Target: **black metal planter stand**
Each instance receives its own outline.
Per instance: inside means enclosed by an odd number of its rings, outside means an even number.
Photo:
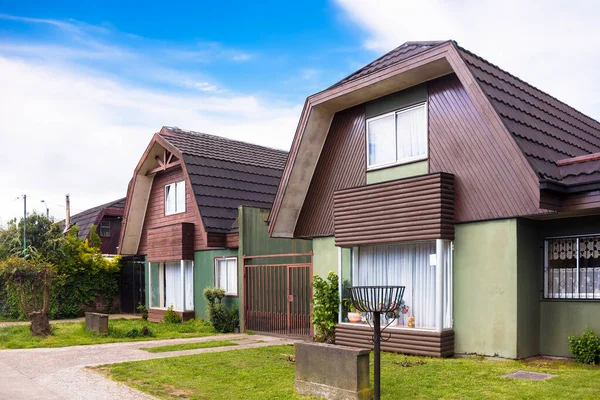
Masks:
[[[398,310],[402,300],[405,288],[404,286],[356,286],[350,288],[353,305],[358,310],[362,312],[371,313],[373,321],[373,336],[372,341],[374,345],[374,400],[380,400],[380,349],[382,338],[382,332],[396,319]],[[389,321],[385,327],[381,330],[381,314],[386,315]],[[389,335],[388,338],[383,340],[389,340]]]

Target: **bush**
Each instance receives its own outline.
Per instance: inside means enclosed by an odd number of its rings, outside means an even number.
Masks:
[[[579,362],[589,364],[596,364],[600,362],[600,338],[591,329],[587,329],[581,336],[571,336],[568,338],[569,348],[575,359]]]
[[[225,290],[218,288],[205,288],[203,294],[208,301],[207,312],[210,321],[216,330],[222,333],[234,332],[235,328],[239,325],[239,315],[238,310],[235,306],[230,308],[221,302],[225,295]]]
[[[338,275],[330,271],[326,280],[315,274],[313,278],[313,289],[314,287],[312,322],[315,329],[314,341],[320,342],[335,343],[335,327],[338,321],[338,308],[339,304],[338,291]]]
[[[164,316],[164,322],[170,324],[177,324],[182,322],[182,320],[180,316],[173,310],[173,306],[171,305],[167,310],[167,311]]]
[[[134,328],[126,332],[124,336],[128,338],[147,337],[151,337],[154,335],[151,331],[147,326],[143,326],[141,330]]]
[[[148,308],[140,302],[138,304],[137,310],[141,312],[141,314],[142,320],[147,321],[148,319]]]

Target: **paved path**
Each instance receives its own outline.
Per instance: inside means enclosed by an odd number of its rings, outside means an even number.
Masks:
[[[141,319],[141,315],[129,314],[109,314],[109,319]],[[0,328],[5,327],[12,326],[25,325],[29,325],[31,321],[13,321],[9,322],[0,322]],[[85,321],[85,317],[78,317],[80,318],[57,320],[51,320],[50,323],[58,323],[77,322],[81,322]]]
[[[112,381],[84,367],[90,366],[117,363],[127,361],[151,359],[219,351],[234,351],[239,349],[261,347],[294,343],[294,340],[269,336],[236,334],[238,335],[222,335],[199,338],[162,340],[53,348],[13,350],[0,350],[0,399],[23,400],[43,399],[48,400],[79,399],[102,400],[118,399],[122,400],[145,399],[154,399],[153,397],[119,383]],[[217,339],[236,340],[240,345],[227,347],[201,349],[164,353],[150,353],[139,349],[143,347],[152,347],[172,344],[209,341]]]

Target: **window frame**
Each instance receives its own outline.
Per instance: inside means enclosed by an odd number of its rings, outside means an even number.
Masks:
[[[100,222],[99,232],[99,236],[102,237],[110,237],[111,235],[111,226],[110,222],[112,222],[108,220],[104,221],[104,220]],[[105,222],[107,225],[108,232],[107,234],[103,234],[103,229],[107,227],[104,226]]]
[[[395,166],[408,164],[420,161],[427,160],[429,155],[428,105],[428,101],[420,101],[404,107],[366,119],[365,124],[365,139],[367,172],[391,167]],[[424,155],[417,156],[398,160],[398,153],[397,148],[398,144],[397,121],[397,115],[422,106],[424,107],[425,131],[426,139],[425,137],[426,146]],[[394,115],[394,131],[396,155],[396,160],[393,162],[369,165],[369,123],[381,119]]]
[[[579,280],[580,276],[580,239],[584,237],[596,237],[600,238],[600,233],[593,233],[587,234],[583,233],[576,235],[550,236],[543,238],[543,249],[541,281],[542,287],[540,293],[541,301],[556,302],[556,301],[563,302],[600,302],[600,297],[581,297]],[[576,249],[577,257],[575,258],[576,262],[576,268],[570,268],[576,271],[577,284],[573,287],[577,289],[577,294],[571,293],[569,298],[567,291],[562,298],[560,292],[556,292],[550,293],[548,285],[550,281],[549,269],[549,241],[555,239],[576,239]],[[592,296],[595,296],[594,289],[592,286]],[[587,267],[593,269],[600,268],[600,267]],[[575,274],[571,271],[571,275]]]
[[[164,215],[167,216],[184,213],[186,212],[186,187],[185,180],[174,182],[164,185]],[[174,197],[174,201],[175,211],[169,213],[167,206],[167,199],[168,195],[167,190],[168,187],[173,187],[175,191]],[[183,210],[178,210],[177,207],[178,203],[177,199],[178,193],[177,189],[181,184],[183,188],[183,194],[184,198],[183,205]]]
[[[149,267],[148,272],[149,285],[148,286],[148,309],[166,310],[171,306],[166,304],[166,264],[170,262],[176,262],[180,263],[181,273],[181,280],[178,285],[182,291],[183,310],[174,307],[174,311],[179,312],[184,312],[195,311],[195,287],[194,283],[195,273],[195,264],[194,260],[167,260],[165,261],[156,261],[148,262]],[[152,281],[153,277],[152,270],[152,264],[157,264],[158,282],[158,305],[153,305],[153,286]],[[190,263],[191,271],[191,278],[192,284],[191,289],[191,293],[185,293],[186,284],[185,271],[186,263]],[[188,298],[187,294],[190,294],[192,308],[190,309],[186,308]]]
[[[236,281],[235,285],[236,291],[235,293],[229,292],[226,291],[225,296],[235,298],[239,297],[239,273],[238,256],[219,256],[214,258],[214,286],[217,288],[222,288],[217,285],[217,279],[218,275],[217,270],[217,266],[219,261],[224,261],[235,260],[236,266]],[[225,288],[222,289],[226,290]]]

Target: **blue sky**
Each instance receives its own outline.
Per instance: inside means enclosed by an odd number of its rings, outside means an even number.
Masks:
[[[289,2],[222,2],[12,1],[0,0],[0,131],[4,152],[0,167],[0,224],[22,214],[22,204],[16,197],[26,192],[30,210],[43,211],[42,198],[50,204],[50,213],[60,219],[64,218],[64,194],[70,193],[74,212],[123,197],[135,166],[153,134],[166,124],[288,150],[306,97],[325,88],[405,41],[454,39],[468,49],[595,118],[600,118],[600,80],[596,71],[600,61],[600,33],[596,17],[600,11],[597,1],[527,0],[482,1],[478,0],[334,0]]]

